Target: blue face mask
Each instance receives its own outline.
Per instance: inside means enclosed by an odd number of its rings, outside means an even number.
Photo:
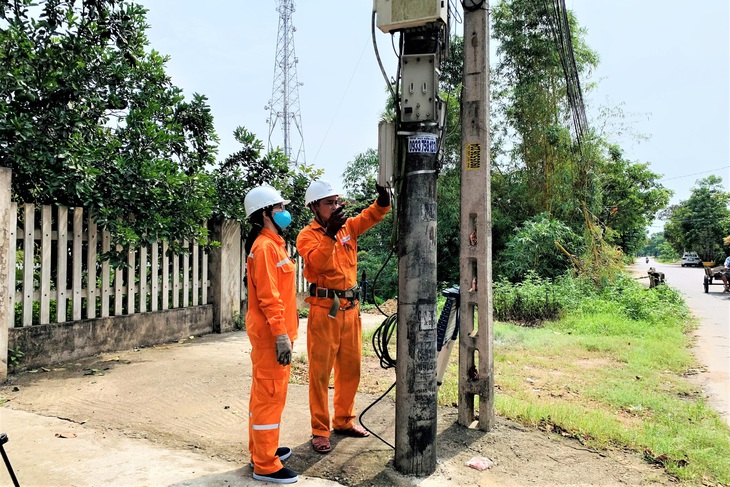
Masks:
[[[291,215],[287,210],[277,212],[273,213],[272,219],[279,227],[283,229],[287,227],[291,224],[292,220]]]

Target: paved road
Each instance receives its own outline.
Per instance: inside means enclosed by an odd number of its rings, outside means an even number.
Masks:
[[[694,350],[697,357],[707,370],[698,377],[708,396],[709,401],[730,425],[730,294],[723,292],[723,286],[719,284],[709,286],[709,293],[704,293],[703,282],[704,270],[700,268],[683,268],[678,264],[663,264],[650,260],[648,264],[641,258],[635,265],[636,269],[644,274],[649,267],[654,267],[657,271],[665,273],[667,283],[673,288],[678,290],[683,294],[688,305],[700,322],[699,327],[695,333],[697,340]]]

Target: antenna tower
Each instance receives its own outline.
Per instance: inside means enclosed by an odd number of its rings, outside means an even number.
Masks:
[[[300,110],[298,89],[302,84],[298,82],[296,66],[298,62],[294,47],[294,34],[296,30],[292,22],[292,15],[295,10],[294,0],[276,0],[279,14],[279,21],[273,85],[271,98],[265,109],[269,110],[269,117],[267,121],[269,125],[268,150],[272,149],[272,135],[276,126],[280,123],[284,138],[283,149],[291,164],[297,166],[305,163],[304,141]],[[296,130],[295,134],[292,130],[292,125]]]

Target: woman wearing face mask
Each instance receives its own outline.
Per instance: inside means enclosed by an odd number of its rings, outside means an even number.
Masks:
[[[291,216],[283,207],[290,202],[284,199],[276,189],[267,184],[251,189],[244,199],[246,214],[252,228],[246,239],[248,304],[246,319],[247,334],[251,343],[252,377],[249,407],[249,448],[254,479],[278,483],[295,483],[298,479],[297,473],[283,466],[282,462],[293,453],[289,447],[279,446],[280,422],[286,399],[293,341],[298,337],[298,318],[295,287],[295,267],[288,254],[281,233],[291,222]]]

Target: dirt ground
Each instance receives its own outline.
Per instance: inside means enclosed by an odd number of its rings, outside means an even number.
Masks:
[[[3,406],[41,416],[64,419],[70,431],[82,424],[87,435],[103,437],[111,433],[148,442],[155,447],[189,452],[239,467],[248,463],[246,414],[250,376],[249,343],[244,331],[225,334],[182,339],[176,343],[103,355],[38,371],[14,374],[0,390],[0,398],[7,400]],[[316,454],[310,447],[307,389],[305,384],[291,384],[283,420],[281,444],[292,446],[294,453],[287,466],[304,475],[334,481],[343,485],[372,486],[412,485],[497,486],[554,486],[675,485],[661,468],[647,464],[637,453],[624,451],[595,451],[585,447],[578,441],[497,418],[495,427],[489,433],[457,426],[457,409],[448,407],[440,408],[437,444],[438,460],[435,473],[425,478],[406,477],[396,473],[392,466],[393,450],[377,438],[356,439],[333,436],[333,451],[328,455]],[[387,398],[371,408],[364,419],[366,426],[394,445],[395,405]],[[369,383],[380,381],[389,385],[395,378],[394,370],[380,370],[375,357],[368,357],[363,367]],[[491,469],[479,471],[465,465],[475,456],[484,456],[495,462]],[[302,320],[302,335],[295,345],[295,357],[306,349],[306,323]],[[363,410],[377,397],[369,394],[358,394],[358,412]],[[375,326],[383,320],[376,316],[363,314],[366,326]],[[250,480],[250,467],[244,466],[242,475]],[[56,438],[48,441],[75,441],[73,436],[63,439]]]

